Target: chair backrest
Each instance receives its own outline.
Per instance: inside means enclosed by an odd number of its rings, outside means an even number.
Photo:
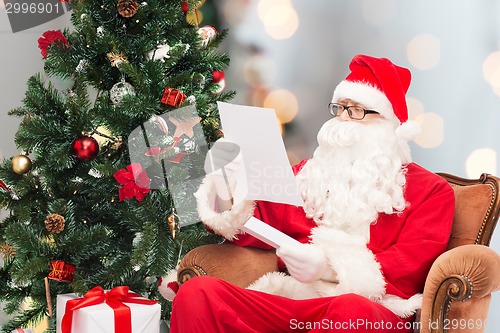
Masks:
[[[481,175],[479,179],[467,179],[444,173],[437,173],[448,181],[454,190],[456,202],[455,207],[455,212],[451,237],[448,245],[448,249],[467,244],[479,244],[489,246],[493,233],[500,215],[500,178],[485,173]]]

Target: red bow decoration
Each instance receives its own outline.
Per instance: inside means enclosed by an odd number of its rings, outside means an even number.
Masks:
[[[47,58],[47,51],[48,47],[52,45],[54,43],[62,43],[62,45],[69,46],[69,44],[67,40],[60,30],[49,30],[45,32],[44,32],[40,38],[38,40],[38,47],[40,48],[43,58]]]
[[[142,170],[142,166],[138,163],[133,163],[128,166],[124,169],[118,170],[114,175],[117,182],[123,185],[119,190],[119,198],[121,202],[125,199],[136,197],[137,201],[142,201],[150,190],[149,186],[150,180],[145,170]]]
[[[112,289],[108,292],[105,292],[103,288],[99,286],[97,286],[88,291],[83,298],[81,298],[70,300],[66,303],[65,312],[62,321],[62,333],[71,333],[73,315],[73,311],[98,304],[105,303],[109,305],[113,310],[114,314],[115,332],[124,333],[132,333],[131,314],[130,308],[122,302],[149,305],[153,305],[157,303],[157,301],[153,300],[142,299],[140,295],[129,291],[129,287],[125,286],[119,286]]]
[[[159,157],[159,156],[167,151],[167,149],[162,149],[159,147],[153,147],[146,151],[145,155],[151,157]]]
[[[0,188],[6,190],[6,191],[10,191],[10,187],[9,189],[1,179],[0,181]]]

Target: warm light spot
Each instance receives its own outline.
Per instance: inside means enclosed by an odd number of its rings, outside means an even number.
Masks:
[[[500,66],[498,66],[492,71],[489,77],[490,81],[489,82],[495,93],[496,95],[497,93],[500,88]]]
[[[284,136],[285,130],[285,128],[284,124],[279,121],[279,118],[278,120],[279,128],[281,136]]]
[[[407,56],[410,63],[418,69],[425,70],[433,68],[437,66],[440,60],[440,43],[439,39],[435,36],[430,34],[422,34],[418,35],[411,39],[407,46]]]
[[[266,14],[269,8],[277,5],[288,6],[292,6],[291,0],[260,0],[257,5],[257,12],[259,17],[263,22],[263,18]]]
[[[484,61],[482,68],[483,72],[483,76],[487,82],[491,84],[495,87],[500,87],[496,84],[492,83],[500,81],[498,77],[500,74],[500,51],[496,51],[488,55]]]
[[[252,91],[251,96],[251,105],[256,106],[262,107],[264,105],[264,101],[266,97],[267,97],[269,93],[269,89],[265,86],[263,85],[257,87]]]
[[[423,148],[434,148],[438,146],[443,143],[444,137],[444,121],[442,117],[435,113],[428,112],[418,115],[414,120],[419,124],[421,128],[421,132],[414,140],[417,144]]]
[[[419,100],[415,98],[411,97],[407,97],[406,100],[408,109],[409,117],[410,120],[413,120],[418,116],[424,113],[424,107],[423,103]]]
[[[500,87],[493,87],[493,90],[496,95],[500,97]]]
[[[243,1],[223,1],[221,5],[222,5],[222,10],[224,17],[225,21],[227,22],[229,26],[235,26],[241,23],[245,18],[248,15],[247,10],[247,4]]]
[[[264,108],[271,108],[275,110],[280,123],[285,124],[293,120],[298,112],[298,103],[297,99],[294,94],[289,91],[282,89],[278,90],[274,90],[268,94],[264,101]]]
[[[290,163],[290,165],[295,165],[301,162],[302,158],[299,157],[296,153],[289,150],[286,151],[288,159]]]
[[[497,154],[495,150],[488,148],[481,148],[472,152],[469,156],[466,161],[466,171],[467,177],[472,178],[478,178],[483,173],[489,173],[493,175],[497,175]]]
[[[255,86],[272,83],[272,82],[276,77],[276,67],[274,62],[270,58],[265,56],[261,54],[256,54],[249,58],[245,64],[243,72],[245,80],[249,85]]]
[[[361,10],[363,18],[369,23],[375,26],[381,26],[389,22],[396,14],[396,0],[363,0],[361,4]]]
[[[297,31],[299,24],[299,19],[297,14],[290,1],[284,0],[276,0],[272,1],[266,0],[261,0],[258,6],[258,15],[261,21],[263,22],[265,30],[272,38],[280,40],[289,38]]]

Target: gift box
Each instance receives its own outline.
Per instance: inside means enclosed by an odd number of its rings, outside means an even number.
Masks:
[[[109,291],[105,291],[100,287],[95,287],[82,297],[75,294],[67,294],[57,295],[57,333],[144,333],[159,332],[161,306],[155,301],[149,300],[135,293],[129,291],[127,287],[116,287]]]

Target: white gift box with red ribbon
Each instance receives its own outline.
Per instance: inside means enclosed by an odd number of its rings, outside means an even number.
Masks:
[[[80,307],[71,311],[72,313],[69,327],[71,333],[127,333],[119,327],[127,320],[116,318],[116,309],[112,308],[112,302],[106,299],[102,302],[88,306]],[[130,295],[137,295],[132,298],[129,298],[132,302],[123,301],[120,307],[124,306],[130,308],[130,316],[128,326],[131,330],[130,333],[146,333],[159,332],[161,307],[158,303],[154,304],[141,304],[141,302],[152,302],[136,294],[130,292]],[[90,292],[82,298],[73,293],[67,294],[57,295],[57,322],[56,333],[64,333],[68,331],[66,324],[66,329],[63,329],[63,320],[64,316],[72,306],[70,302],[85,302],[85,298]]]

